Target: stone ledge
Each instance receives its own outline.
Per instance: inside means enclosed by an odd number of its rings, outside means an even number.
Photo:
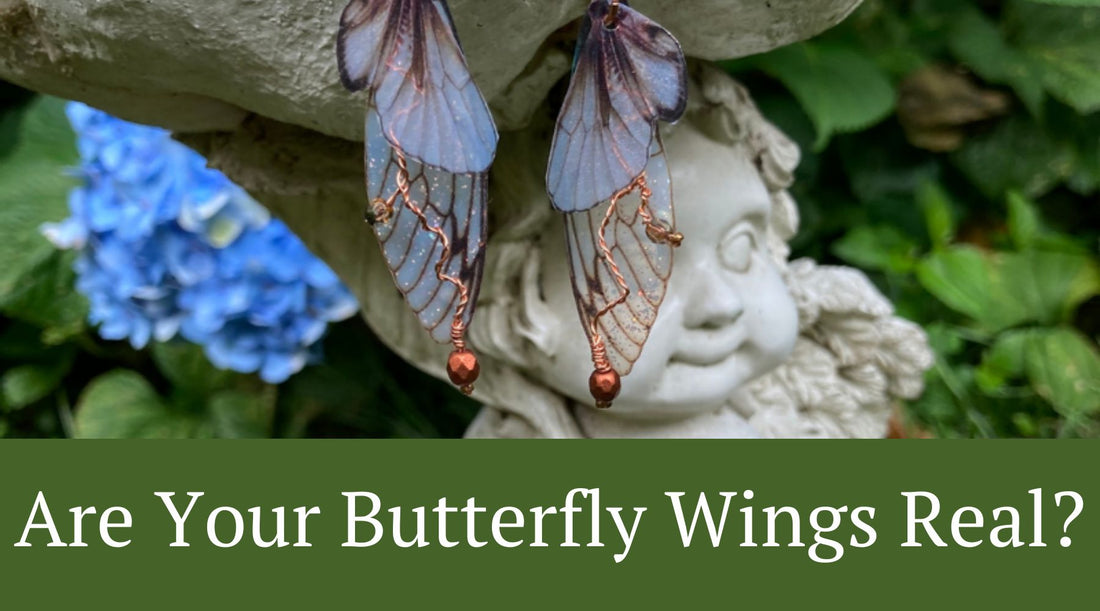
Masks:
[[[348,140],[361,140],[362,100],[342,89],[336,71],[335,42],[337,23],[346,0],[217,0],[0,0],[0,77],[38,91],[87,102],[121,117],[185,132],[230,130],[252,113]],[[581,16],[587,0],[450,0],[451,8],[475,77],[506,129],[521,120],[532,96],[541,96],[567,69],[559,54],[540,53],[549,37]],[[676,33],[689,56],[711,59],[731,58],[761,52],[817,34],[847,17],[860,0],[637,0],[633,5]],[[535,57],[551,59],[550,67],[530,66]],[[511,86],[522,74],[534,77]]]

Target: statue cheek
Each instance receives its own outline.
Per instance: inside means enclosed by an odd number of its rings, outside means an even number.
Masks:
[[[748,309],[755,314],[750,322],[752,338],[760,353],[766,357],[769,367],[777,366],[786,360],[792,352],[798,336],[799,325],[797,308],[788,288],[779,273],[773,265],[768,265],[756,284],[756,290],[744,293],[753,296],[754,301]]]

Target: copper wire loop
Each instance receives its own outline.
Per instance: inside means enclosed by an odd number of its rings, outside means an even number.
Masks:
[[[440,228],[430,225],[426,216],[412,199],[409,188],[407,164],[404,154],[400,151],[395,151],[398,170],[396,180],[398,192],[391,196],[392,200],[399,194],[407,207],[416,215],[424,229],[436,235],[442,244],[442,253],[439,260],[435,266],[435,271],[438,278],[443,281],[449,282],[456,286],[459,292],[459,302],[456,308],[451,330],[452,343],[457,350],[465,350],[465,343],[464,339],[465,327],[462,318],[469,302],[469,290],[462,281],[443,272],[444,265],[451,255],[449,240],[447,236]]]
[[[641,204],[639,208],[639,213],[646,228],[646,234],[654,243],[667,243],[675,247],[679,247],[683,240],[683,235],[668,228],[662,223],[655,221],[649,208],[649,203],[652,193],[648,187],[643,172],[628,189],[638,188],[641,200]]]
[[[460,318],[455,318],[452,323],[451,334],[452,342],[456,350],[465,350],[465,343],[464,339],[465,327]]]
[[[592,344],[592,355],[593,361],[596,371],[601,372],[610,371],[612,368],[607,358],[606,347],[600,336],[596,336]]]
[[[606,229],[616,211],[622,192],[612,197],[598,232],[598,244],[601,256],[606,262],[621,292],[618,298],[604,306],[592,319],[589,330],[592,358],[597,370],[604,370],[611,369],[606,357],[606,348],[599,333],[598,326],[599,319],[619,305],[625,302],[629,296],[630,291],[625,279],[606,241]]]
[[[365,219],[372,226],[379,223],[386,224],[391,217],[393,210],[392,196],[390,200],[383,200],[380,198],[376,198],[370,202]]]
[[[606,240],[606,230],[622,199],[637,190],[641,199],[640,211],[643,215],[643,220],[648,218],[647,225],[651,222],[651,217],[646,210],[651,192],[647,185],[646,175],[644,171],[629,185],[612,196],[606,213],[601,223],[598,234],[598,244],[602,257],[606,262],[621,292],[617,299],[609,303],[595,315],[590,325],[590,341],[593,363],[598,371],[607,371],[612,368],[606,357],[606,347],[599,333],[598,326],[599,319],[626,301],[631,293],[619,266],[615,260]]]
[[[602,258],[606,261],[613,277],[621,290],[620,297],[609,303],[594,316],[589,328],[590,342],[593,363],[597,371],[605,372],[612,369],[607,357],[607,349],[598,329],[599,319],[626,301],[630,294],[630,290],[622,273],[606,241],[606,230],[622,199],[637,191],[641,200],[638,212],[646,228],[646,236],[657,243],[667,243],[677,248],[681,243],[684,235],[672,231],[655,221],[649,208],[649,202],[653,192],[648,186],[646,173],[644,171],[627,186],[612,196],[608,209],[600,225],[598,236],[598,244]]]

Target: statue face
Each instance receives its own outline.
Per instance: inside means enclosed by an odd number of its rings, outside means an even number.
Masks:
[[[715,143],[686,121],[673,130],[665,140],[672,179],[677,228],[686,237],[675,255],[668,293],[646,345],[632,372],[623,379],[623,389],[612,410],[616,415],[649,417],[678,416],[713,409],[724,402],[741,384],[781,364],[792,351],[798,332],[797,309],[767,249],[765,237],[771,206],[769,194],[745,147]],[[534,372],[551,387],[584,404],[593,404],[586,385],[592,368],[589,346],[576,313],[569,275],[563,228],[556,217],[543,240],[542,291],[550,315],[558,316],[556,338],[545,354],[538,355]]]

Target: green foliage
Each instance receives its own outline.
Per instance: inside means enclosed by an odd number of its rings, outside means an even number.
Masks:
[[[23,112],[5,113],[4,123],[17,123],[14,129],[14,143],[0,168],[0,224],[5,230],[5,239],[0,242],[0,288],[0,307],[10,301],[12,292],[25,287],[33,270],[55,254],[54,248],[36,230],[42,223],[65,216],[67,193],[73,182],[58,170],[76,161],[75,145],[64,121],[63,102],[49,98],[39,98]]]
[[[917,278],[926,290],[954,310],[969,317],[982,329],[995,332],[1025,323],[1054,324],[1065,319],[1082,301],[1100,293],[1100,278],[1095,261],[1087,256],[1078,254],[1032,250],[1017,252],[991,252],[964,245],[937,250],[931,253],[918,264]]]
[[[817,131],[816,149],[824,148],[833,134],[863,129],[886,117],[894,107],[893,90],[887,77],[874,62],[850,47],[808,42],[779,49],[771,53],[750,58],[730,67],[735,70],[750,67],[758,68],[784,83],[791,90],[813,122]]]
[[[909,406],[908,424],[944,436],[1100,436],[1100,256],[1100,211],[1095,204],[1100,184],[1100,8],[1100,1],[990,2],[948,0],[870,1],[840,26],[814,41],[727,65],[750,88],[764,112],[803,145],[805,158],[793,191],[802,209],[803,225],[794,254],[841,261],[865,269],[904,315],[924,325],[937,358],[922,398]],[[819,84],[826,72],[805,69],[821,48],[838,57],[867,57],[862,63],[846,62],[835,92]],[[883,105],[877,88],[865,101],[852,84],[876,81],[885,74],[893,104]],[[882,108],[897,110],[891,118],[880,116]],[[844,95],[857,100],[842,108]]]
[[[135,371],[115,370],[99,377],[90,384],[81,396],[77,408],[74,436],[80,438],[182,438],[204,436],[200,419],[172,411],[147,380]]]
[[[159,438],[241,438],[323,436],[374,437],[459,436],[476,411],[476,405],[446,385],[416,371],[380,345],[359,319],[342,323],[325,342],[325,364],[312,367],[279,387],[263,383],[259,378],[218,370],[210,364],[199,347],[183,342],[159,344],[139,353],[125,344],[102,341],[86,325],[87,303],[74,289],[73,254],[56,251],[39,233],[41,223],[62,220],[67,214],[66,197],[73,183],[65,170],[76,162],[75,144],[60,100],[37,97],[0,82],[0,425],[0,437]]]
[[[1096,52],[1096,32],[1100,25],[1100,8],[1051,7],[1027,2],[1017,2],[1010,5],[1005,27],[1018,43],[1024,55],[1033,67],[1033,73],[1039,76],[1048,93],[1084,115],[1100,109],[1100,57]]]
[[[991,83],[1011,86],[1021,101],[1034,116],[1040,115],[1045,94],[1040,73],[1023,52],[1010,44],[996,24],[975,7],[963,2],[954,14],[949,25],[947,44],[955,57],[984,79]]]
[[[43,97],[34,99],[8,86],[0,87],[0,262],[0,384],[0,427],[6,435],[54,435],[64,433],[64,423],[56,407],[66,379],[72,371],[77,351],[69,340],[83,334],[86,303],[73,289],[72,257],[59,253],[38,232],[39,225],[65,216],[68,189],[73,185],[63,170],[76,160],[75,145],[65,119],[63,101]]]
[[[997,124],[990,132],[974,136],[962,149],[952,155],[952,161],[961,172],[990,199],[995,199],[1009,190],[1017,189],[1029,196],[1037,197],[1044,195],[1067,179],[1074,171],[1075,158],[1069,144],[1056,139],[1028,117],[1015,116]]]
[[[82,393],[76,407],[74,436],[88,438],[251,438],[271,436],[276,394],[274,387],[267,387],[254,378],[217,370],[207,361],[200,347],[180,342],[155,345],[151,354],[157,369],[170,386],[169,393],[161,394],[146,377],[136,371],[121,369],[110,371],[95,378]]]
[[[8,410],[21,409],[45,398],[58,388],[71,366],[73,354],[70,349],[54,355],[52,359],[39,363],[29,363],[8,369],[0,378],[0,396],[4,408]]]
[[[916,242],[900,230],[890,225],[861,225],[855,227],[832,245],[832,252],[838,257],[866,269],[899,273],[906,273],[912,271],[918,246]]]

